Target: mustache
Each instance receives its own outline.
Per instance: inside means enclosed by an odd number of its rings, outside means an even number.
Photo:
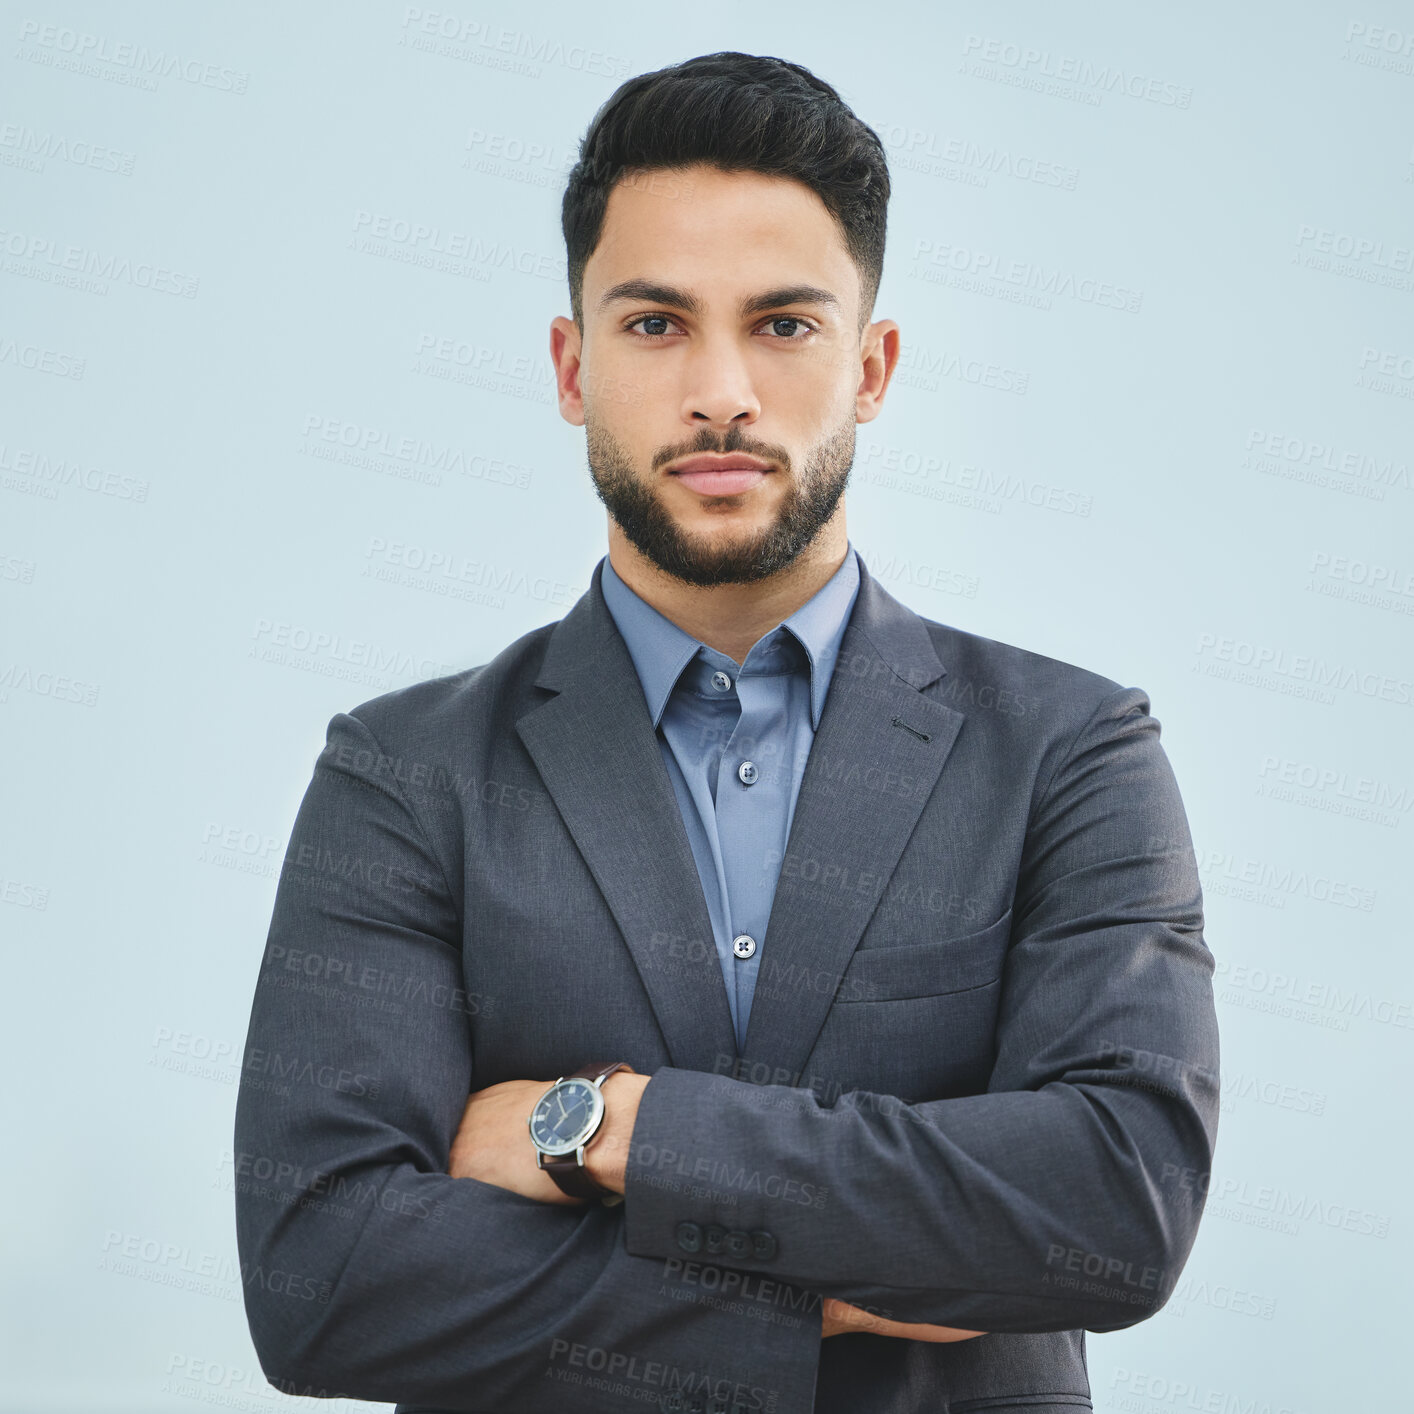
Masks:
[[[715,433],[711,428],[703,427],[691,441],[674,447],[664,447],[655,452],[652,461],[652,470],[657,470],[671,462],[690,456],[703,453],[727,454],[732,453],[747,454],[778,465],[787,472],[792,470],[791,459],[786,447],[748,438],[741,428],[733,427],[724,435]]]

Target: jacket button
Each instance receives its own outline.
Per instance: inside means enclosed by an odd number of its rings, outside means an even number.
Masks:
[[[702,1231],[697,1223],[685,1220],[678,1225],[676,1234],[678,1247],[685,1252],[694,1253],[701,1249]]]
[[[728,1231],[720,1224],[713,1223],[706,1226],[704,1230],[704,1241],[705,1251],[710,1254],[720,1254],[724,1249]]]
[[[727,1251],[731,1257],[741,1259],[750,1256],[752,1251],[752,1242],[748,1233],[743,1230],[730,1230],[727,1235]]]
[[[753,1246],[753,1254],[757,1260],[766,1261],[773,1260],[777,1253],[777,1242],[773,1235],[768,1230],[755,1230],[750,1233]]]

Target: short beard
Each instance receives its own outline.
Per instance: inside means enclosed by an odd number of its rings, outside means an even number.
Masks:
[[[855,424],[852,417],[813,451],[798,482],[789,488],[773,524],[748,539],[717,546],[705,544],[702,537],[684,533],[667,510],[656,487],[644,484],[621,445],[585,408],[588,463],[597,495],[631,544],[662,572],[690,585],[703,588],[757,582],[790,566],[817,537],[845,491],[855,452]],[[716,438],[705,428],[687,453],[751,451],[739,427],[732,427],[725,438]],[[769,474],[790,476],[788,463]]]

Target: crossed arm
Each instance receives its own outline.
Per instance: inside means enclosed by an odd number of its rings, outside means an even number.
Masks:
[[[470,1097],[451,1148],[449,1170],[452,1177],[477,1179],[542,1202],[582,1207],[586,1201],[567,1194],[535,1163],[535,1151],[528,1134],[528,1117],[551,1081],[511,1080],[486,1087]],[[641,1096],[652,1078],[627,1069],[613,1073],[601,1086],[605,1104],[604,1120],[585,1150],[585,1167],[594,1182],[616,1193],[624,1194],[627,1160]],[[887,1319],[835,1298],[823,1297],[821,1338],[859,1332],[939,1343],[971,1339],[986,1332],[927,1323],[906,1323]]]
[[[591,1414],[595,1390],[560,1379],[586,1340],[648,1379],[666,1369],[778,1395],[776,1414],[809,1414],[824,1336],[859,1329],[849,1311],[874,1303],[907,1320],[869,1331],[919,1340],[963,1339],[973,1334],[1125,1329],[1161,1306],[1193,1241],[1217,1123],[1216,1026],[1196,864],[1178,792],[1142,692],[1120,688],[1104,697],[1039,778],[1019,872],[988,1092],[887,1108],[854,1091],[824,1109],[810,1091],[661,1066],[650,1079],[617,1073],[606,1082],[609,1130],[587,1149],[596,1178],[628,1195],[612,1210],[521,1185],[553,1183],[535,1167],[525,1120],[549,1078],[474,1088],[471,1022],[455,1003],[465,979],[455,840],[442,839],[446,869],[424,821],[385,770],[385,747],[362,717],[337,714],[290,836],[246,1046],[286,1065],[295,1083],[280,1087],[249,1065],[238,1095],[233,1151],[238,1242],[251,1332],[264,1371],[279,1387],[455,1408],[509,1406],[534,1414]],[[782,1255],[762,1272],[806,1320],[747,1320],[666,1285],[681,1220],[719,1221],[711,1202],[657,1186],[644,1154],[669,1152],[750,1170],[812,1176],[831,1194],[831,1213],[742,1196],[740,1227],[773,1229]],[[1111,1280],[1067,1279],[1072,1257],[1100,1263]],[[840,1242],[839,1213],[858,1240]]]

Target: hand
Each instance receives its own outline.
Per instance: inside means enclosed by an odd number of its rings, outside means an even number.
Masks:
[[[583,1201],[563,1192],[550,1175],[539,1169],[528,1126],[529,1118],[539,1100],[555,1079],[543,1080],[513,1080],[491,1085],[469,1097],[450,1151],[449,1172],[453,1178],[473,1178],[543,1202],[582,1206]]]
[[[449,1154],[449,1174],[456,1178],[473,1178],[542,1202],[583,1206],[587,1201],[564,1193],[549,1174],[538,1167],[528,1121],[540,1098],[554,1081],[548,1080],[512,1080],[491,1085],[469,1097]],[[617,1071],[600,1087],[605,1101],[605,1116],[586,1149],[586,1167],[591,1178],[602,1186],[622,1194],[627,1155],[640,1097],[650,1078],[631,1071]]]
[[[924,1323],[907,1323],[889,1320],[834,1298],[825,1297],[823,1301],[822,1322],[822,1339],[841,1334],[864,1332],[892,1337],[938,1343],[958,1342],[986,1334],[985,1332]]]

